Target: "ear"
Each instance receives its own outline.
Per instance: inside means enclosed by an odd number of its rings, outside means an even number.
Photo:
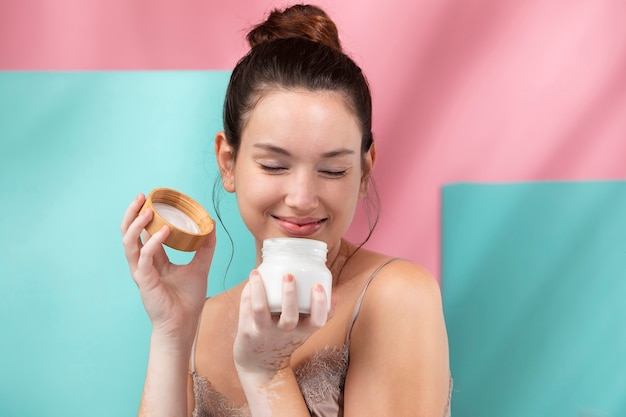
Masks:
[[[376,154],[375,143],[372,143],[368,151],[364,154],[363,159],[363,166],[359,194],[359,198],[363,198],[367,196],[368,188],[374,163],[376,159]]]
[[[222,183],[225,190],[231,193],[235,191],[234,172],[235,157],[234,150],[227,140],[224,131],[217,132],[215,139],[215,152],[218,166],[222,179]]]

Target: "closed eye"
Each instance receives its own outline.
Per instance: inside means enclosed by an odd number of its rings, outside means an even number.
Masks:
[[[346,175],[347,171],[348,170],[332,171],[327,170],[323,170],[319,172],[326,176],[333,178],[340,178]]]
[[[264,171],[271,173],[279,173],[286,170],[287,168],[280,166],[273,166],[269,165],[259,164],[259,167]]]

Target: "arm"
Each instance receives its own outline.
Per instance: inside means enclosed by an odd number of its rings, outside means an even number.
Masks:
[[[447,338],[438,283],[427,272],[407,261],[396,261],[383,269],[367,291],[361,311],[353,329],[351,339],[350,365],[346,379],[344,416],[382,415],[438,417],[444,415],[448,400],[450,374],[449,370]]]
[[[263,284],[258,273],[253,271],[241,295],[239,324],[234,346],[235,363],[240,382],[245,393],[252,416],[256,417],[267,416],[310,416],[309,412],[290,365],[291,354],[306,341],[308,337],[324,325],[329,317],[325,293],[321,285],[312,290],[312,307],[310,316],[303,318],[299,317],[294,277],[287,275],[283,279],[282,310],[280,317],[271,316],[267,306]]]
[[[142,417],[169,416],[184,416],[191,415],[191,409],[188,405],[189,374],[188,367],[191,348],[186,342],[181,344],[168,340],[153,332],[150,341],[150,348],[147,371],[138,416]]]
[[[141,298],[152,325],[148,366],[142,399],[138,416],[185,416],[190,413],[187,409],[188,393],[188,367],[191,350],[199,318],[206,296],[208,274],[215,246],[215,233],[213,232],[188,265],[175,265],[170,262],[162,246],[169,232],[169,228],[165,227],[152,236],[148,236],[142,241],[140,235],[154,214],[149,209],[140,217],[138,213],[145,199],[141,194],[130,205],[124,217],[121,227],[124,249],[132,276],[138,287]]]

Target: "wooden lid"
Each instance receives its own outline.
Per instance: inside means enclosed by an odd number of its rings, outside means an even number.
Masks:
[[[211,232],[213,231],[214,223],[206,210],[197,202],[190,197],[175,190],[167,188],[156,188],[150,192],[139,214],[149,208],[153,211],[153,219],[145,228],[151,235],[156,233],[165,225],[169,226],[171,231],[164,244],[174,249],[189,252],[195,251],[200,247]],[[178,214],[186,220],[193,222],[196,227],[190,228],[173,224],[172,218],[167,218],[171,213]],[[167,211],[161,208],[169,206]],[[160,214],[158,208],[162,209]]]

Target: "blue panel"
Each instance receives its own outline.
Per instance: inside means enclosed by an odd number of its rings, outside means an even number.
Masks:
[[[0,416],[135,416],[140,397],[147,358],[150,326],[124,258],[119,227],[125,208],[136,195],[156,187],[173,187],[197,199],[215,216],[211,196],[217,173],[212,139],[221,126],[222,103],[229,76],[228,72],[160,72],[24,73],[0,72],[0,230],[2,234],[0,265]],[[209,293],[217,293],[243,279],[254,264],[253,242],[240,219],[234,197],[224,192],[218,195],[224,220],[235,241],[235,259],[227,277],[226,266],[231,250],[223,229],[218,227],[218,248],[210,276]],[[177,262],[187,262],[189,255],[170,251]]]
[[[626,331],[626,187],[626,182],[548,182],[495,185],[477,184],[459,184],[443,187],[443,283],[444,307],[449,333],[452,371],[455,380],[452,414],[456,417],[518,417],[539,416],[562,417],[614,417],[626,415]]]

